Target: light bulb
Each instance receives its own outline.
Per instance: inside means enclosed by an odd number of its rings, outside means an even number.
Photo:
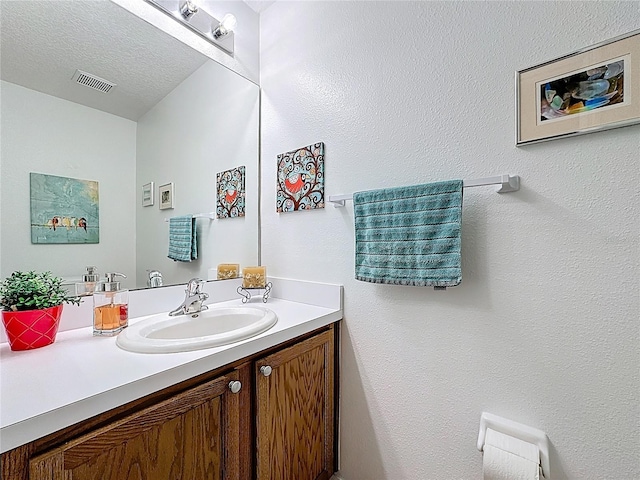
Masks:
[[[236,17],[232,14],[226,14],[220,24],[223,27],[229,32],[233,31],[234,29],[237,25],[237,21]]]
[[[214,29],[212,33],[215,38],[219,38],[224,36],[231,32],[237,25],[237,20],[235,16],[231,14],[226,14],[223,19],[218,26]]]
[[[180,12],[185,19],[188,19],[195,14],[198,10],[198,5],[197,5],[195,0],[186,0],[184,4],[180,7]]]

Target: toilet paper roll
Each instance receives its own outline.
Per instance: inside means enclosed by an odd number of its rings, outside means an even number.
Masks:
[[[537,446],[514,437],[487,428],[483,458],[483,480],[540,480],[539,457],[539,451]]]

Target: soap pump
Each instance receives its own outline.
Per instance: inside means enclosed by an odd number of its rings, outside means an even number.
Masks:
[[[115,280],[115,277],[127,278],[124,274],[118,273],[105,273],[105,279],[96,283],[93,296],[94,304],[94,314],[93,335],[100,336],[113,336],[117,334],[128,325],[128,290],[121,288],[120,282]]]
[[[82,282],[76,284],[76,295],[81,296],[92,295],[95,289],[96,283],[100,280],[100,276],[97,272],[97,268],[94,266],[86,266],[86,272],[82,278]]]

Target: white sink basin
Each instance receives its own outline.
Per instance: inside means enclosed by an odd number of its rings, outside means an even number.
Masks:
[[[212,307],[197,314],[170,316],[166,313],[154,315],[130,326],[118,335],[116,343],[120,348],[130,351],[142,353],[165,353],[189,351],[230,344],[253,337],[271,328],[277,321],[277,315],[267,308],[242,306],[244,307]]]

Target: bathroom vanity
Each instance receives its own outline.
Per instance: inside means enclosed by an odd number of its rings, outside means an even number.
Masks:
[[[336,428],[336,347],[341,308],[326,308],[274,298],[265,306],[278,313],[278,322],[271,330],[239,344],[191,352],[155,355],[135,354],[118,349],[113,338],[83,338],[84,329],[63,332],[57,343],[39,353],[60,366],[65,364],[77,384],[85,380],[92,385],[75,387],[77,401],[55,406],[55,397],[65,397],[56,390],[47,401],[47,384],[30,393],[46,398],[32,402],[48,407],[42,414],[22,413],[25,420],[8,425],[10,418],[4,419],[2,431],[2,478],[11,480],[70,479],[120,480],[126,478],[289,479],[304,480],[329,479],[335,470]],[[104,351],[104,360],[117,363],[103,381],[77,378],[89,362],[98,359]],[[87,347],[96,350],[94,357],[83,362],[71,362],[62,350],[75,347],[79,355],[88,354]],[[8,364],[10,376],[21,358],[2,349],[3,367]],[[31,399],[23,401],[26,410],[35,412]],[[115,384],[110,374],[121,369],[122,374]],[[16,405],[3,407],[4,412],[15,414]],[[21,356],[26,361],[38,351]],[[86,417],[80,421],[72,421],[78,414]],[[97,375],[100,369],[95,365],[91,367]],[[86,416],[93,408],[98,414]],[[113,401],[111,408],[103,408]]]

